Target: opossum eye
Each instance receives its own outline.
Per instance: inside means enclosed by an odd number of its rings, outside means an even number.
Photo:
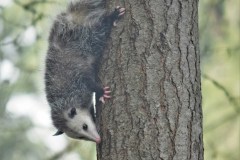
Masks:
[[[77,108],[71,108],[71,109],[68,115],[69,115],[70,118],[72,118],[77,114],[76,109]]]
[[[88,125],[87,124],[83,124],[83,127],[82,125],[83,130],[87,131],[86,130],[88,129]]]

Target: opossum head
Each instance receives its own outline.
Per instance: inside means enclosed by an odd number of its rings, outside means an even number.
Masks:
[[[64,111],[63,116],[64,120],[65,118],[64,126],[63,124],[57,129],[59,129],[54,136],[56,136],[64,133],[70,137],[76,139],[84,140],[93,141],[97,143],[100,143],[101,139],[97,131],[95,124],[92,119],[90,112],[88,110],[84,109],[74,108],[74,107]]]

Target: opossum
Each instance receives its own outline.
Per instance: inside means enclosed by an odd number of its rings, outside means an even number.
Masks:
[[[47,100],[51,108],[51,117],[54,125],[58,130],[54,135],[59,135],[64,133],[68,136],[75,139],[83,139],[100,143],[101,139],[98,133],[94,121],[92,95],[94,91],[96,94],[96,101],[105,103],[105,99],[110,98],[110,91],[109,87],[102,87],[100,80],[98,77],[99,64],[105,47],[113,25],[116,25],[116,21],[125,13],[125,9],[121,7],[117,6],[113,12],[109,14],[107,13],[105,5],[105,0],[76,0],[70,2],[66,11],[57,16],[50,33],[49,40],[49,46],[46,58],[45,75],[45,87]]]

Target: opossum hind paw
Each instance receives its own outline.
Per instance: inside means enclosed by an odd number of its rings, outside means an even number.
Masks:
[[[119,18],[125,14],[125,11],[126,9],[122,7],[118,6],[114,9],[116,10],[113,12],[114,17],[113,26],[117,26],[117,22]]]

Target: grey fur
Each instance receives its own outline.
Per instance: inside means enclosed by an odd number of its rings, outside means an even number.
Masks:
[[[82,16],[84,18],[80,19],[82,20],[82,25],[85,26],[93,26],[97,23],[99,23],[106,14],[105,4],[105,0],[80,0],[76,1],[71,1],[69,6],[68,8],[68,12],[71,13],[77,13],[77,14]]]
[[[45,82],[47,99],[51,108],[51,114],[53,123],[58,130],[64,132],[73,138],[79,138],[76,134],[80,134],[81,126],[75,129],[73,136],[73,128],[69,128],[70,120],[76,126],[76,120],[82,120],[80,116],[84,113],[84,117],[89,114],[93,120],[93,115],[90,115],[93,104],[92,103],[92,93],[96,91],[96,97],[97,99],[102,96],[104,92],[97,75],[100,60],[114,21],[118,18],[119,11],[116,10],[112,13],[108,15],[105,8],[105,0],[77,0],[70,3],[66,11],[57,16],[52,28],[49,38],[49,47],[46,60]],[[66,116],[68,111],[73,107],[77,108],[77,116],[73,117],[72,119]],[[96,129],[94,124],[90,124],[90,127],[94,133]],[[87,118],[87,123],[93,123],[93,121]],[[83,137],[83,139],[92,140],[91,137]],[[97,135],[95,132],[93,135]]]

